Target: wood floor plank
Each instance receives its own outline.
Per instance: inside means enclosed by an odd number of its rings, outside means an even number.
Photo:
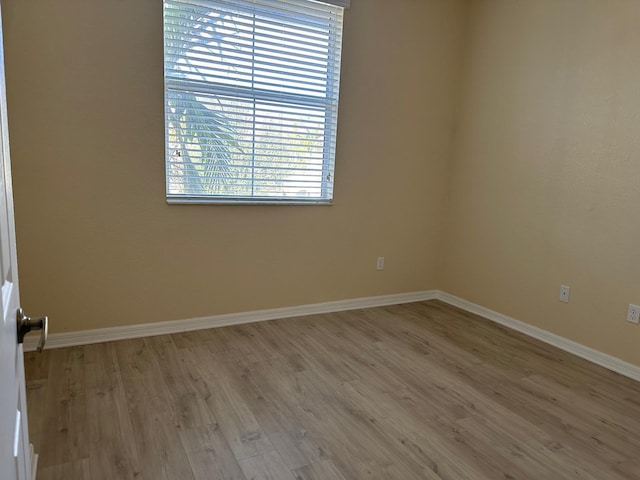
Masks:
[[[171,401],[171,408],[176,417],[175,422],[178,427],[182,429],[194,428],[213,424],[216,420],[205,401],[199,394],[198,389],[194,387],[195,382],[194,371],[188,367],[182,355],[180,355],[174,343],[172,336],[157,336],[146,339],[147,343],[151,348],[161,367],[160,371],[165,384],[168,388]]]
[[[282,356],[259,364],[252,365],[248,371],[247,378],[247,385],[263,399],[260,406],[255,407],[260,413],[258,419],[263,425],[271,441],[282,457],[287,466],[291,469],[299,468],[326,458],[327,452],[314,438],[301,420],[297,407],[302,394],[298,380],[299,372],[296,367]]]
[[[333,464],[331,461],[326,460],[293,470],[294,475],[296,480],[347,480]]]
[[[84,375],[84,347],[74,347],[65,349],[53,350],[50,354],[50,365],[45,404],[38,451],[39,457],[38,463],[42,467],[64,464],[89,458],[88,441],[86,394]]]
[[[27,382],[26,389],[27,398],[29,399],[28,414],[28,426],[30,434],[30,441],[38,452],[41,451],[41,435],[43,424],[45,417],[45,411],[47,403],[47,391],[48,379],[41,379]]]
[[[477,378],[472,381],[476,389],[487,392],[495,403],[506,408],[514,414],[528,422],[531,427],[539,428],[561,445],[570,446],[574,452],[588,451],[588,455],[584,456],[582,462],[597,465],[602,468],[607,464],[627,463],[627,469],[634,469],[633,451],[637,451],[634,435],[630,435],[629,425],[634,425],[637,419],[628,417],[626,422],[617,409],[606,409],[592,401],[589,397],[574,395],[571,390],[550,380],[532,376],[526,377],[517,382],[486,382],[487,375],[474,368],[473,376]],[[585,409],[575,409],[576,404],[590,405]]]
[[[49,377],[50,367],[50,358],[52,354],[52,350],[44,350],[41,352],[29,352],[25,353],[24,360],[25,376],[31,380],[45,380]]]
[[[242,396],[226,378],[222,377],[213,382],[210,389],[211,395],[208,399],[208,403],[219,419],[219,424],[235,456],[239,460],[275,450],[273,444],[256,419],[249,405]]]
[[[180,437],[188,458],[196,480],[246,480],[242,471],[222,433],[217,424],[180,431]]]
[[[321,377],[311,372],[306,372],[300,376],[301,389],[305,392],[300,408],[304,415],[304,422],[312,436],[326,441],[330,459],[350,477],[359,478],[372,475],[376,478],[392,478],[390,471],[396,471],[400,478],[432,479],[436,480],[440,478],[431,468],[432,464],[420,464],[404,453],[404,446],[398,445],[389,434],[380,427],[380,419],[375,412],[367,409],[365,405],[354,403],[336,392],[331,385]]]
[[[242,469],[247,480],[295,480],[294,476],[286,465],[277,451],[267,453],[241,460],[240,463]]]
[[[233,380],[232,376],[227,373],[227,364],[232,358],[236,358],[235,353],[228,357],[217,349],[211,351],[211,345],[199,342],[183,343],[184,348],[180,348],[178,353],[189,370],[195,387],[215,418],[220,429],[224,435],[236,459],[241,459],[272,451],[274,447],[256,419],[247,399],[238,389]],[[182,341],[176,338],[178,344]]]
[[[497,466],[482,458],[480,449],[475,449],[473,444],[467,445],[461,428],[435,415],[424,403],[416,401],[412,393],[408,391],[398,392],[383,392],[373,390],[363,382],[355,382],[346,384],[342,394],[349,397],[358,405],[366,405],[367,410],[371,412],[383,431],[402,453],[402,457],[407,457],[433,471],[443,478],[471,478],[475,480],[500,478],[505,476],[504,464]]]
[[[106,343],[93,346],[85,352],[85,371],[87,394],[87,410],[91,413],[87,418],[90,454],[89,462],[92,480],[129,479],[138,477],[140,471],[138,447],[134,441],[135,437],[122,381],[114,343]]]
[[[175,421],[176,417],[169,401],[170,392],[161,373],[159,364],[148,344],[142,339],[116,343],[117,358],[120,366],[123,385],[126,395],[127,406],[134,432],[133,439],[139,452],[140,470],[144,478],[163,480],[180,479],[193,480],[194,476],[183,446],[179,439],[179,429]]]
[[[338,480],[577,479],[635,480],[640,477],[640,384],[557,349],[438,301],[433,301],[287,319],[217,329],[47,351],[41,356],[25,354],[30,433],[40,457],[38,479],[127,479]]]
[[[279,369],[273,367],[274,360],[262,363],[246,362],[238,360],[229,365],[222,361],[216,366],[218,382],[224,385],[228,382],[227,392],[235,392],[236,398],[233,403],[248,408],[259,425],[259,429],[249,431],[251,435],[261,442],[260,449],[267,448],[267,443],[262,440],[268,439],[268,443],[277,449],[289,468],[297,468],[314,462],[324,458],[325,451],[309,436],[307,431],[300,423],[295,413],[295,404],[287,402],[286,393],[275,384],[274,377]],[[237,458],[246,458],[247,454],[239,453]],[[229,426],[225,424],[224,431],[228,431]],[[235,441],[230,439],[233,448]]]
[[[88,459],[84,459],[82,460],[74,461],[52,466],[38,468],[37,479],[40,480],[92,480]]]

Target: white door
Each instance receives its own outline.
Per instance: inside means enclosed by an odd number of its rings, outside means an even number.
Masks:
[[[2,318],[2,327],[0,331],[0,476],[2,480],[31,480],[31,459],[28,433],[22,344],[17,343],[17,313],[19,306],[19,287],[17,270],[12,188],[8,136],[7,113],[3,47],[2,40],[2,19],[0,14],[0,279],[1,291],[0,314]]]

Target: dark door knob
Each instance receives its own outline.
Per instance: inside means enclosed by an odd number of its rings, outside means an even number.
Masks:
[[[22,308],[17,309],[17,335],[18,343],[23,343],[26,334],[33,330],[40,330],[41,332],[40,339],[37,348],[38,352],[41,352],[47,340],[48,334],[48,317],[46,316],[41,318],[33,319],[25,315]]]

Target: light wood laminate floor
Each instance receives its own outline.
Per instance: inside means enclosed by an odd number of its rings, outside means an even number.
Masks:
[[[195,332],[52,350],[26,356],[30,436],[40,456],[38,480],[63,479],[231,479],[235,480],[476,479],[582,479],[605,480],[640,479],[640,384],[583,360],[439,302],[435,301],[297,318]]]

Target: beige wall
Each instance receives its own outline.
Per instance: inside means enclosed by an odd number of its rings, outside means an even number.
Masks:
[[[168,206],[164,200],[164,182],[161,0],[80,0],[3,0],[8,91],[22,303],[30,314],[50,314],[52,332],[56,332],[177,319],[436,288],[437,251],[441,228],[445,185],[442,181],[450,154],[456,85],[466,2],[446,0],[355,0],[346,18],[334,207]],[[386,269],[381,272],[375,270],[376,256],[386,256]]]
[[[624,322],[628,303],[640,304],[640,85],[640,2],[633,0],[480,0],[472,2],[460,122],[453,162],[443,249],[444,260],[440,287],[449,292],[628,361],[640,365],[640,327]],[[558,302],[560,283],[572,286],[570,304]]]
[[[640,328],[624,321],[628,302],[640,303],[640,93],[640,2],[630,0],[472,0],[469,7],[464,0],[354,0],[346,20],[335,200],[333,207],[281,207],[169,206],[164,201],[161,1],[62,0],[58,2],[3,0],[18,242],[23,303],[30,313],[50,313],[54,332],[186,318],[375,295],[438,288],[639,365]],[[560,283],[572,286],[571,302],[563,305],[557,298]],[[386,270],[375,271],[375,257],[386,256]]]

